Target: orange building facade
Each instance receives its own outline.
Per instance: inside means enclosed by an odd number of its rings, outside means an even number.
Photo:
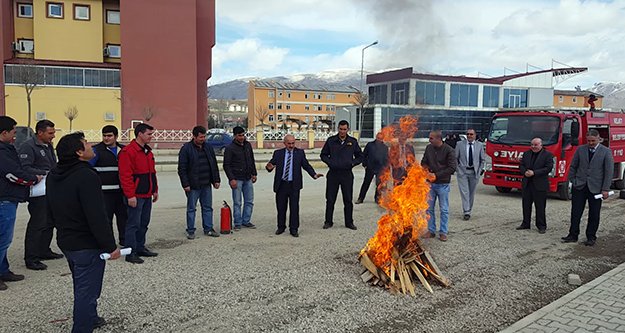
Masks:
[[[596,99],[594,102],[596,109],[601,109],[603,106],[603,96],[599,94],[588,91],[580,90],[554,90],[553,97],[554,95],[553,106],[556,108],[581,108],[587,110],[590,106],[589,102],[589,98],[593,95]]]

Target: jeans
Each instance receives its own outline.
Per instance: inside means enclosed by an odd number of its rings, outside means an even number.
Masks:
[[[9,265],[7,257],[8,249],[12,241],[16,218],[17,202],[5,201],[0,201],[0,276],[9,272]]]
[[[99,259],[100,250],[92,249],[75,251],[63,251],[67,259],[72,275],[74,296],[73,319],[72,333],[76,333],[93,332],[93,326],[98,321],[97,306],[97,301],[101,294],[105,265],[105,260]]]
[[[132,253],[136,253],[145,250],[146,235],[150,221],[152,204],[152,198],[137,198],[137,207],[132,207],[128,206],[128,220],[126,225],[125,240],[124,246],[132,248]]]
[[[212,191],[211,186],[210,185],[197,189],[192,189],[188,192],[185,192],[187,197],[187,213],[186,217],[187,227],[186,232],[192,234],[196,231],[195,225],[196,209],[198,200],[200,201],[202,217],[203,230],[206,232],[210,231],[213,227]]]
[[[237,184],[237,188],[232,190],[233,207],[234,223],[235,227],[251,223],[251,218],[253,210],[253,204],[254,197],[253,184],[251,180],[236,180]],[[241,210],[242,200],[244,201],[243,207],[243,211]]]
[[[437,197],[439,201],[440,215],[440,234],[448,234],[448,228],[449,202],[448,198],[450,190],[450,184],[437,184],[433,183],[431,186],[428,198],[428,206],[427,213],[429,217],[428,224],[428,229],[430,233],[436,233],[436,227],[435,206]]]

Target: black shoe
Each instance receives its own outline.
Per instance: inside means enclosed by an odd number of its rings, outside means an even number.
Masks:
[[[14,274],[13,272],[9,271],[8,272],[0,276],[0,280],[3,281],[8,282],[12,282],[24,280],[24,275],[18,274]]]
[[[350,225],[346,225],[345,227],[352,230],[357,230],[357,227],[353,224],[348,224]]]
[[[44,256],[39,256],[40,260],[52,260],[65,258],[63,254],[59,254],[51,251],[50,252],[45,254]]]
[[[530,226],[520,225],[520,226],[515,229],[517,230],[523,230],[530,229]]]
[[[26,268],[33,270],[46,270],[48,266],[39,261],[33,261],[31,262],[26,262]]]
[[[219,237],[219,233],[217,233],[212,227],[210,230],[206,231],[204,231],[204,235],[206,236],[215,237]]]
[[[363,200],[361,199],[359,199],[355,201],[355,204],[362,204],[363,202]]]
[[[546,229],[540,229],[537,231],[541,234],[545,234],[546,233]]]
[[[279,235],[285,232],[285,229],[277,229],[275,233],[277,235]]]
[[[578,241],[577,237],[574,237],[570,235],[568,235],[566,236],[561,238],[562,242],[565,243],[573,243]]]
[[[323,228],[324,229],[328,229],[332,227],[333,225],[333,223],[326,223],[328,222],[324,223]]]
[[[297,231],[293,232],[290,232],[291,236],[295,237],[299,237],[299,235]]]
[[[106,320],[102,317],[97,317],[97,319],[93,326],[93,329],[96,329],[102,327],[107,324]]]
[[[249,223],[241,225],[246,228],[252,229],[256,229],[256,226],[255,225],[251,223]]]
[[[465,221],[470,219],[470,215],[468,214],[464,214],[463,219],[464,221],[465,219]]]
[[[136,254],[141,257],[154,257],[158,256],[158,253],[150,251],[148,248],[145,248],[141,251],[137,251],[137,253]]]
[[[125,259],[128,262],[135,264],[141,264],[145,261],[136,254],[130,254],[132,255],[127,255]]]
[[[0,280],[0,291],[7,290],[8,288],[8,287],[4,282]]]
[[[589,239],[582,243],[586,246],[594,246],[596,242],[596,240]]]

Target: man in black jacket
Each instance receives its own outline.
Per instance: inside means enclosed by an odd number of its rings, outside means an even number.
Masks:
[[[530,229],[531,219],[532,204],[534,204],[536,211],[536,226],[540,234],[545,234],[547,226],[545,210],[546,206],[547,194],[549,190],[549,184],[548,175],[551,171],[553,167],[553,154],[543,148],[541,138],[534,138],[531,142],[531,147],[529,151],[524,152],[520,165],[520,171],[523,176],[522,183],[522,197],[523,219],[522,223],[516,230]]]
[[[363,152],[362,164],[365,169],[365,175],[356,204],[360,204],[363,203],[374,175],[376,180],[375,196],[374,197],[376,203],[378,202],[380,193],[378,189],[380,182],[380,174],[385,166],[386,167],[388,160],[388,146],[383,142],[383,133],[378,133],[376,136],[376,140],[367,143]]]
[[[123,246],[125,238],[125,229],[128,217],[127,206],[124,201],[123,194],[121,190],[119,181],[118,158],[118,154],[124,146],[117,142],[118,134],[118,129],[112,125],[107,125],[102,128],[102,142],[92,147],[95,155],[88,163],[97,171],[102,183],[102,189],[104,196],[106,213],[109,221],[112,225],[114,215],[116,220],[119,244]]]
[[[17,152],[12,143],[15,141],[15,120],[6,116],[0,116],[0,290],[6,290],[7,286],[4,282],[20,281],[24,279],[24,275],[16,274],[10,271],[7,256],[8,249],[12,241],[18,203],[25,201],[28,195],[29,186],[41,180],[43,176],[38,176],[29,173],[22,169]]]
[[[349,124],[346,120],[341,120],[338,125],[338,134],[328,138],[323,147],[321,153],[321,160],[328,165],[329,169],[327,176],[325,221],[322,229],[327,229],[333,227],[333,214],[339,188],[341,189],[344,207],[344,212],[345,226],[350,229],[357,230],[353,220],[353,185],[354,179],[352,168],[362,162],[362,153],[357,141],[355,138],[348,136]]]
[[[193,139],[189,142],[185,143],[180,149],[178,162],[178,174],[184,191],[187,197],[187,206],[186,217],[187,227],[186,231],[188,239],[195,239],[195,219],[197,202],[200,201],[204,234],[213,237],[217,237],[220,235],[213,229],[212,186],[217,190],[220,186],[220,177],[215,154],[213,148],[205,142],[207,130],[201,126],[197,126],[192,129]]]
[[[227,146],[224,151],[223,168],[228,178],[230,186],[232,190],[233,205],[234,227],[235,231],[241,230],[241,226],[252,229],[257,228],[251,221],[253,206],[254,195],[253,186],[257,179],[257,173],[253,151],[251,145],[245,138],[245,130],[238,126],[233,128],[234,139],[232,143]],[[241,211],[242,201],[242,197],[244,202],[243,207]]]
[[[105,266],[105,261],[100,259],[100,253],[110,253],[110,260],[119,258],[120,252],[115,243],[112,226],[107,219],[104,207],[100,178],[87,162],[94,156],[92,148],[81,132],[66,135],[60,140],[56,148],[60,163],[49,174],[46,180],[47,208],[49,218],[57,229],[57,244],[66,256],[72,275],[74,287],[73,332],[92,332],[92,330],[105,324],[105,320],[97,315],[97,299],[100,297]]]
[[[57,259],[63,258],[63,255],[55,253],[50,249],[50,245],[53,235],[53,226],[46,216],[46,196],[31,196],[28,200],[28,209],[30,216],[27,226],[25,238],[25,261],[27,269],[38,270],[43,270],[47,269],[47,265],[43,264],[40,260]],[[55,134],[55,124],[48,120],[42,120],[36,123],[36,136],[22,144],[19,152],[20,160],[24,170],[28,173],[45,176],[50,170],[56,166],[56,158],[52,144]]]

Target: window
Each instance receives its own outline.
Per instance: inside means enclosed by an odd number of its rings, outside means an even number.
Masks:
[[[282,109],[282,103],[278,103],[277,105],[277,109],[280,110]]]
[[[444,105],[445,95],[445,83],[428,82],[416,81],[416,104],[427,105]]]
[[[64,17],[63,14],[63,4],[61,3],[54,3],[48,2],[47,4],[46,2],[47,8],[47,17],[50,18],[58,18],[62,19]]]
[[[111,112],[108,112],[104,113],[104,120],[107,121],[114,121],[115,119],[115,114]]]
[[[305,110],[310,110],[310,107],[307,103],[305,106]]]
[[[31,4],[18,3],[18,15],[16,16],[23,18],[32,18],[33,16],[33,5]]]
[[[104,55],[110,58],[121,58],[121,47],[120,45],[108,44],[106,48],[105,49],[105,53]]]
[[[305,93],[305,99],[308,99],[309,95],[308,93]]]
[[[268,91],[268,97],[272,98],[275,97],[275,92],[273,91]]]
[[[525,89],[504,89],[503,108],[520,108],[527,107],[527,97],[528,91]]]
[[[274,115],[269,115],[268,117],[268,121],[271,122],[275,121],[274,120]]]
[[[74,19],[77,20],[86,20],[86,21],[90,20],[90,5],[74,4]]]
[[[455,84],[451,84],[450,91],[450,106],[477,106],[478,87],[477,85]]]
[[[282,114],[278,114],[277,117],[278,120],[283,120],[283,115]]]
[[[286,110],[290,110],[291,109],[291,105],[290,104],[286,104]]]
[[[559,103],[563,103],[563,96],[558,96],[558,99]]]
[[[577,103],[577,97],[575,96],[572,97],[572,102],[575,103]]]
[[[86,87],[97,87],[120,88],[120,77],[119,70],[105,69],[72,68],[66,67],[40,66],[36,66],[36,75],[41,78],[41,86],[63,86]],[[5,65],[5,82],[8,84],[23,84],[21,77],[21,71],[25,70],[25,66],[15,65]]]
[[[291,98],[291,92],[287,92],[287,98]]]
[[[391,104],[406,105],[408,104],[408,93],[409,83],[407,82],[402,82],[400,83],[395,83],[391,84]]]
[[[36,112],[36,121],[38,121],[46,119],[46,113],[44,112]]]
[[[283,92],[281,91],[279,91],[278,94],[279,97],[282,97],[283,96]]]
[[[375,86],[369,86],[369,104],[388,104],[387,93],[387,85],[379,85]]]
[[[322,111],[322,105],[315,105],[315,110],[318,111]]]
[[[271,110],[275,109],[274,108],[274,103],[269,103],[268,105],[268,109]]]
[[[483,89],[483,107],[499,107],[499,87],[488,86],[484,86]]]
[[[335,100],[335,96],[336,98],[335,94],[327,94],[327,99],[330,100]]]
[[[109,24],[120,24],[120,12],[117,10],[107,10],[106,13],[106,23]]]

